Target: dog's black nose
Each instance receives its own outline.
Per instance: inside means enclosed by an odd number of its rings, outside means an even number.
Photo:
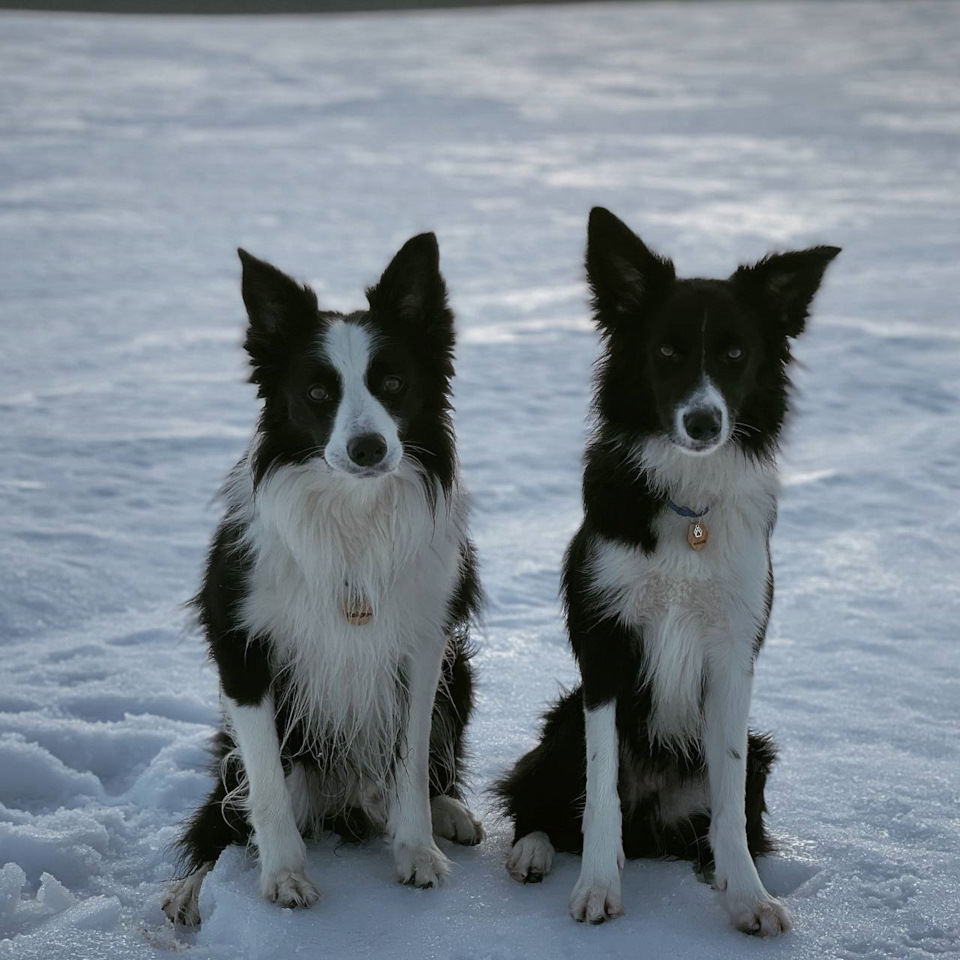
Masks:
[[[720,435],[721,425],[721,419],[719,411],[702,408],[686,413],[683,418],[684,428],[691,439],[698,442],[706,443],[716,439]]]
[[[347,451],[350,458],[356,465],[366,467],[373,466],[382,461],[387,451],[387,445],[384,437],[378,434],[365,434],[351,439],[347,445]]]

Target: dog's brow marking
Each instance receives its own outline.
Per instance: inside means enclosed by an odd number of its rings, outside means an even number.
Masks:
[[[319,342],[320,353],[327,358],[339,377],[342,392],[324,454],[327,463],[332,466],[349,463],[348,444],[352,438],[367,433],[380,434],[387,442],[388,458],[398,462],[403,453],[396,422],[369,389],[366,378],[377,342],[376,334],[361,324],[344,320],[337,320],[323,333]]]
[[[338,320],[322,334],[320,342],[320,353],[328,357],[341,380],[344,391],[357,383],[362,383],[369,364],[375,341],[370,332],[360,325]]]
[[[338,423],[354,423],[377,420],[378,405],[368,390],[366,383],[366,374],[369,367],[375,340],[369,331],[357,324],[338,321],[325,332],[322,342],[325,351],[340,378],[342,390],[341,406],[346,418],[342,420],[338,410]]]

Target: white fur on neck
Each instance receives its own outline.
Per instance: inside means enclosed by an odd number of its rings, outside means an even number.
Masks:
[[[691,549],[685,537],[691,520],[665,508],[652,523],[658,542],[653,553],[596,536],[591,546],[590,571],[594,594],[604,611],[637,630],[643,638],[644,681],[650,685],[653,699],[650,732],[653,737],[683,750],[701,737],[703,688],[708,662],[725,656],[730,647],[751,650],[765,613],[768,566],[767,535],[775,515],[778,484],[775,464],[746,456],[730,442],[708,457],[692,458],[677,450],[669,440],[656,438],[640,443],[632,454],[637,467],[645,470],[653,488],[680,505],[696,510],[709,509],[703,521],[709,532],[707,548],[697,552]]]
[[[279,467],[269,473],[254,490],[249,469],[238,469],[227,489],[231,513],[245,524],[243,544],[252,562],[242,624],[250,636],[269,636],[275,671],[287,679],[287,706],[292,724],[300,722],[325,763],[325,791],[334,790],[342,804],[384,789],[394,762],[405,713],[402,670],[405,658],[417,657],[423,637],[436,637],[445,622],[450,596],[456,584],[465,532],[465,503],[457,487],[447,497],[438,483],[429,497],[420,471],[407,460],[393,473],[380,479],[356,479],[330,469],[321,459],[301,465]],[[350,625],[343,614],[346,601],[362,595],[373,609],[373,620],[365,626]],[[331,740],[338,745],[334,757],[328,752]],[[323,801],[335,807],[334,797]]]
[[[638,469],[645,471],[653,489],[671,499],[676,504],[699,510],[718,504],[751,516],[758,522],[766,522],[775,514],[779,485],[776,462],[745,453],[735,442],[728,441],[709,455],[693,457],[681,450],[668,437],[656,436],[646,439],[635,445],[629,455]]]

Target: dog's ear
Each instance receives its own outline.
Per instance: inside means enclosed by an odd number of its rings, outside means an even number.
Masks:
[[[266,335],[278,333],[286,322],[303,317],[305,310],[315,314],[317,310],[316,296],[310,288],[300,284],[272,265],[253,256],[240,247],[238,254],[242,264],[242,296],[252,328]]]
[[[399,322],[445,340],[452,341],[453,317],[447,303],[446,287],[439,268],[439,250],[436,236],[432,233],[423,233],[408,240],[390,262],[377,284],[367,289],[366,294],[372,312],[379,314],[386,320]]]
[[[755,301],[759,301],[767,311],[775,311],[786,336],[797,337],[802,333],[811,303],[820,285],[827,266],[842,250],[837,246],[818,246],[801,251],[769,255],[754,265],[741,267],[730,277],[736,285]]]
[[[301,285],[269,263],[259,260],[241,248],[238,252],[242,265],[242,297],[250,320],[244,345],[250,357],[254,370],[250,380],[260,385],[260,391],[263,396],[267,384],[278,370],[283,358],[283,345],[295,328],[311,328],[316,322],[318,307],[316,296],[309,287]]]
[[[624,319],[634,317],[652,304],[670,288],[676,277],[673,263],[653,253],[630,228],[605,208],[595,207],[590,211],[586,257],[587,278],[592,293],[596,319],[601,328],[613,329]]]

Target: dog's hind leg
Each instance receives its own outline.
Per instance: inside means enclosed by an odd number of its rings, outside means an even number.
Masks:
[[[190,926],[200,923],[198,900],[202,879],[212,868],[224,849],[233,843],[246,844],[250,835],[250,828],[245,813],[238,802],[230,802],[228,795],[240,786],[241,765],[236,757],[230,755],[233,745],[229,737],[220,731],[213,742],[215,786],[205,801],[189,819],[177,844],[184,875],[172,884],[162,902],[162,909],[174,923]]]
[[[555,851],[548,835],[540,830],[525,834],[516,841],[509,852],[505,865],[510,877],[520,883],[526,884],[540,883],[549,874],[552,867]]]
[[[189,875],[171,884],[161,904],[162,909],[172,923],[185,926],[195,926],[200,923],[199,900],[200,889],[204,877],[214,866],[213,862],[207,862]]]
[[[463,745],[464,731],[473,707],[473,683],[472,670],[464,641],[459,637],[454,637],[448,646],[441,672],[431,723],[429,779],[430,783],[432,828],[434,836],[465,845],[476,845],[484,839],[483,826],[465,804],[462,791]]]
[[[705,768],[687,774],[664,786],[659,793],[625,817],[624,847],[629,857],[672,857],[692,861],[701,878],[712,883],[714,879],[714,858],[709,839],[711,819],[709,787]],[[765,828],[764,817],[766,810],[764,794],[766,780],[776,757],[776,748],[770,735],[750,732],[748,742],[745,808],[747,843],[750,855],[754,858],[775,850],[775,843]]]
[[[448,795],[442,795],[431,798],[431,812],[433,835],[463,845],[475,845],[481,842],[485,835],[482,825],[473,815],[462,800]]]
[[[506,870],[519,883],[539,883],[550,873],[555,850],[578,853],[582,850],[581,812],[585,786],[585,741],[582,697],[579,688],[562,698],[547,714],[540,744],[518,761],[512,771],[491,788],[502,810],[514,823],[514,843],[506,862]]]
[[[748,847],[753,858],[772,852],[776,849],[776,843],[766,828],[764,817],[767,810],[765,799],[765,786],[770,771],[777,758],[777,748],[770,734],[749,733],[746,778],[746,826]]]

